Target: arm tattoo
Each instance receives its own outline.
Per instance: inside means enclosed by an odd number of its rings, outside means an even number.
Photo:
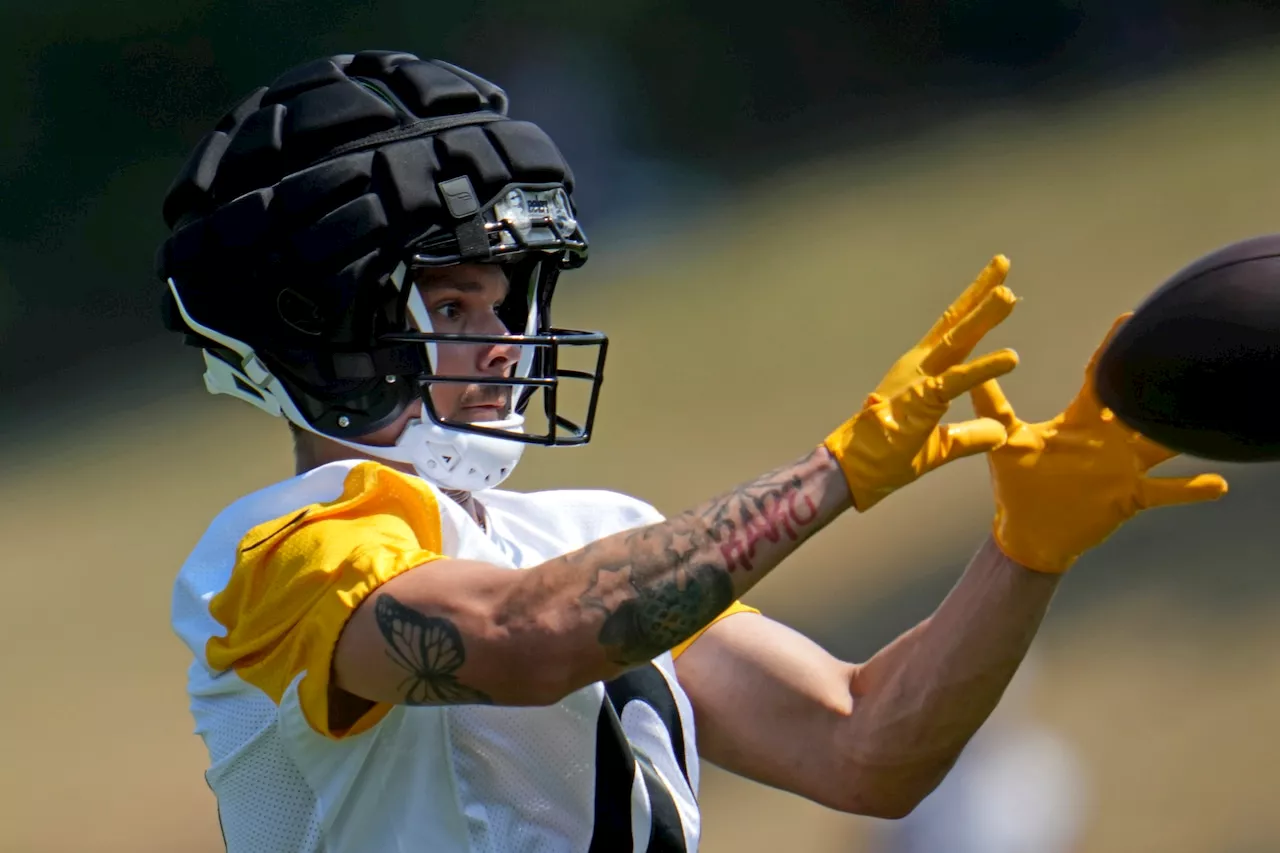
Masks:
[[[818,518],[818,509],[812,496],[804,492],[804,480],[797,473],[783,476],[772,475],[736,490],[725,499],[714,501],[699,513],[708,526],[710,537],[717,542],[727,571],[752,571],[757,546],[764,540],[777,544],[784,538],[798,544],[814,532],[811,526]]]
[[[610,658],[619,665],[632,665],[648,661],[679,644],[713,619],[734,601],[734,588],[728,576],[714,565],[699,565],[684,571],[685,582],[683,586],[674,580],[658,579],[646,584],[636,581],[634,572],[626,582],[630,587],[629,596],[613,608],[606,606],[588,590],[582,601],[605,611],[606,615],[598,637],[599,642],[610,652]],[[593,588],[601,581],[598,573]]]
[[[492,704],[492,699],[484,693],[460,683],[455,674],[465,661],[465,650],[460,632],[449,619],[424,615],[384,593],[375,602],[375,620],[388,646],[387,657],[408,674],[398,688],[404,695],[406,705],[477,704]]]
[[[596,569],[580,603],[605,614],[598,639],[616,665],[628,666],[647,661],[687,639],[726,609],[738,594],[734,573],[766,572],[826,523],[819,506],[829,494],[819,450],[798,463],[771,473],[673,519],[633,531],[621,546],[604,541],[590,545],[566,559],[595,562]],[[741,586],[751,586],[744,576]],[[848,491],[840,478],[839,488]]]

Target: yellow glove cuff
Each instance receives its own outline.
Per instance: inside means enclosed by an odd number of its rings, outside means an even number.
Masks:
[[[865,409],[844,422],[825,439],[823,444],[840,467],[850,491],[855,510],[864,512],[896,490],[896,486],[882,483],[876,486],[878,478],[872,474],[877,462],[858,441],[859,421],[869,409]]]
[[[1041,547],[1036,547],[1035,542],[1016,535],[1008,523],[1008,518],[1002,507],[997,507],[992,532],[993,538],[997,546],[1004,555],[1014,562],[1032,571],[1048,574],[1063,574],[1071,568],[1082,553],[1065,554]]]

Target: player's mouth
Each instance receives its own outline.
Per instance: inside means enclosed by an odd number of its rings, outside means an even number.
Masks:
[[[505,415],[506,405],[474,405],[470,406],[460,407],[455,419],[464,423],[473,423],[485,421],[494,421],[502,419]]]
[[[490,386],[472,393],[464,394],[452,419],[464,423],[472,423],[501,420],[509,415],[511,394],[509,390]]]

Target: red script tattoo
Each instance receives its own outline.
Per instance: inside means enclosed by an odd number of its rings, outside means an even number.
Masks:
[[[767,493],[756,500],[755,513],[744,506],[737,524],[723,521],[715,526],[713,534],[717,540],[728,571],[751,571],[754,567],[752,561],[755,557],[757,544],[764,540],[777,544],[784,536],[793,542],[803,538],[801,531],[817,519],[818,509],[811,497],[793,488],[780,492]]]

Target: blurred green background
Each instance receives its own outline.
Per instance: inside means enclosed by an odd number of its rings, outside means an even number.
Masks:
[[[202,393],[197,355],[158,335],[150,256],[163,236],[159,200],[189,147],[240,93],[311,56],[382,46],[450,59],[496,79],[513,94],[513,112],[546,125],[577,170],[594,257],[563,282],[560,322],[609,332],[612,342],[597,439],[587,449],[526,454],[515,487],[600,486],[631,492],[671,512],[808,449],[842,418],[994,252],[1012,257],[1011,285],[1024,301],[990,344],[1016,346],[1023,362],[1005,386],[1024,418],[1050,417],[1075,393],[1087,355],[1113,319],[1182,265],[1228,241],[1277,229],[1280,15],[1266,4],[1119,2],[830,2],[802,0],[752,11],[726,1],[455,5],[351,3],[51,0],[0,10],[0,388],[0,533],[6,594],[0,598],[0,851],[215,851],[221,846],[202,748],[184,707],[185,652],[166,627],[170,579],[210,517],[233,498],[292,473],[287,430],[249,407]],[[1017,714],[1068,746],[1084,787],[1071,853],[1280,850],[1275,773],[1280,764],[1280,584],[1276,572],[1280,481],[1273,466],[1230,466],[1231,495],[1215,506],[1168,510],[1137,520],[1072,571],[1037,643],[1035,677]],[[877,508],[875,518],[844,518],[765,582],[748,600],[854,660],[929,613],[985,534],[991,508],[982,462],[976,459],[938,472]],[[703,796],[706,851],[881,851],[885,829],[707,769]]]

